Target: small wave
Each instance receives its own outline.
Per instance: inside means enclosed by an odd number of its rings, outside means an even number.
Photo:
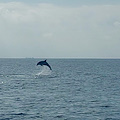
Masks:
[[[32,75],[30,74],[4,74],[0,76],[0,78],[11,79],[16,79],[17,80],[22,79],[26,79],[30,78],[28,79],[32,78]]]
[[[12,114],[1,114],[0,117],[1,117],[0,120],[6,120],[10,120],[14,118],[14,116],[25,116],[29,114],[23,113],[14,113]],[[5,118],[5,116],[6,116],[6,117]],[[7,118],[7,116],[8,116],[8,117]],[[1,118],[2,118],[3,119],[1,119]]]
[[[1,119],[0,120],[11,120],[13,118],[3,118]]]
[[[22,116],[20,115],[24,116],[29,114],[23,113],[16,113],[11,115],[17,115],[20,116],[18,115]]]
[[[58,115],[53,118],[60,118],[60,119],[64,117],[63,115]]]
[[[108,108],[112,106],[106,105],[102,105],[104,106],[99,106],[103,108]]]
[[[6,77],[19,76],[24,76],[26,74],[1,74],[0,77]]]

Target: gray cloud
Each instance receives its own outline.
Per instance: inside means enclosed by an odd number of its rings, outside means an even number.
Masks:
[[[119,33],[120,33],[119,25],[120,17],[119,15],[120,7],[119,5],[99,5],[89,6],[71,7],[67,7],[57,6],[53,4],[42,4],[44,3],[34,5],[30,5],[18,2],[11,2],[7,3],[0,3],[0,57],[115,57],[115,58],[119,57],[119,53],[120,49],[119,47],[120,41]]]

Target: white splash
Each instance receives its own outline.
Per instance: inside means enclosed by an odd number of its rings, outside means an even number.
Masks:
[[[50,67],[44,66],[42,66],[42,71],[36,74],[36,76],[49,75],[50,75],[52,71],[48,68]]]

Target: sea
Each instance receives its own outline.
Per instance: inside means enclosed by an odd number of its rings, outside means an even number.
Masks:
[[[36,66],[37,62],[45,59],[41,58],[1,58],[0,61],[0,120],[120,120],[120,59],[48,59],[47,61],[53,69],[51,70],[46,66]]]

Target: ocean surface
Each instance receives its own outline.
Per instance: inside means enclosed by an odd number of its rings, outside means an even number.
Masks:
[[[44,59],[29,59],[0,59],[0,120],[120,120],[120,59],[47,59],[48,63],[53,67],[51,72],[48,67],[44,66],[36,66],[37,62]]]

